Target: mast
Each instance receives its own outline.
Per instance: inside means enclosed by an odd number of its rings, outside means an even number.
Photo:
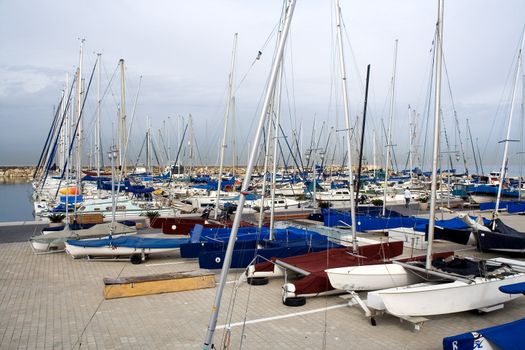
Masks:
[[[231,100],[232,108],[231,106],[232,122],[232,176],[235,178],[237,163],[236,139],[235,124],[235,96],[233,96]]]
[[[189,114],[189,121],[188,119],[189,127],[189,168],[190,174],[192,173],[193,169],[193,136],[194,138],[193,129],[192,116],[193,115]]]
[[[250,185],[251,177],[257,156],[257,153],[264,121],[269,109],[270,102],[277,78],[280,65],[282,60],[285,44],[296,2],[295,0],[289,0],[288,5],[285,11],[285,19],[282,37],[278,44],[277,50],[266,89],[263,107],[261,111],[248,162],[245,175],[241,189],[238,207],[241,208],[244,206],[245,198],[248,193],[248,189]],[[237,210],[235,216],[223,264],[214,302],[212,306],[210,318],[203,348],[206,350],[213,348],[213,339],[220,307],[223,292],[230,266],[234,245],[241,219],[242,214],[242,210]]]
[[[506,139],[499,142],[501,143],[505,143],[502,163],[500,173],[500,177],[496,201],[495,209],[493,215],[493,219],[492,228],[494,231],[496,225],[495,220],[498,215],[498,210],[500,202],[503,183],[507,171],[508,161],[508,152],[509,142],[516,141],[510,139],[510,135],[512,124],[512,119],[514,112],[514,108],[520,75],[520,71],[522,62],[522,49],[525,42],[525,31],[524,31],[520,48],[518,54],[518,59],[517,64],[516,75],[512,93],[511,108],[509,114],[509,121],[507,130]]]
[[[365,92],[365,96],[363,116],[362,131],[361,136],[359,160],[358,173],[357,179],[356,200],[359,201],[359,195],[361,180],[360,181],[361,173],[362,162],[364,151],[363,152],[364,143],[366,116],[368,97],[369,80],[370,74],[370,63],[367,67],[367,71]]]
[[[122,150],[127,143],[127,135],[126,120],[125,97],[125,80],[124,59],[120,59],[119,63],[121,72],[121,95],[120,118],[120,123],[121,139],[118,140],[119,144],[118,149]],[[126,166],[125,155],[120,151],[119,158],[119,166],[122,166],[123,172],[126,173]]]
[[[95,159],[97,171],[97,177],[100,177],[101,161],[101,121],[100,117],[101,99],[101,53],[97,53],[98,66],[97,69],[98,80],[97,85],[97,106],[96,127],[96,131],[95,154]],[[99,197],[100,195],[100,189],[99,191]]]
[[[376,177],[376,170],[377,166],[376,159],[376,137],[375,128],[373,131],[373,161],[374,165],[373,174],[374,180]]]
[[[352,244],[354,253],[357,252],[356,221],[356,214],[354,186],[353,176],[352,161],[351,142],[350,138],[351,134],[347,87],[347,79],[346,72],[342,39],[341,20],[341,10],[340,1],[337,0],[336,7],[337,11],[336,22],[338,42],[340,67],[343,101],[344,107],[345,125],[347,136],[346,141],[348,160],[349,188],[350,194],[351,216],[352,226],[351,224],[352,238]]]
[[[413,149],[412,138],[413,134],[412,130],[414,126],[412,122],[411,115],[411,107],[412,106],[408,105],[408,109],[409,127],[409,166],[410,184],[412,184],[412,180],[413,162]]]
[[[267,132],[266,137],[264,154],[263,175],[262,192],[260,200],[260,208],[258,224],[259,229],[261,229],[263,222],[263,216],[265,204],[266,197],[268,165],[269,156],[270,150],[270,145],[272,133],[272,123],[274,104],[272,101],[270,105],[268,116]],[[273,97],[271,98],[275,98],[275,91],[273,91]]]
[[[436,66],[435,89],[434,122],[434,133],[433,148],[432,171],[431,180],[430,213],[428,231],[428,241],[426,261],[426,269],[430,269],[432,260],[432,250],[434,235],[435,218],[436,208],[437,182],[437,173],[439,156],[440,136],[440,117],[441,95],[441,81],[442,59],[443,22],[444,0],[438,0],[438,19],[436,25],[436,43],[435,58]]]
[[[78,190],[80,190],[81,169],[82,167],[81,163],[82,143],[83,130],[81,117],[82,105],[82,73],[83,51],[83,44],[86,39],[81,39],[80,47],[79,64],[77,82],[77,123],[79,123],[77,130],[76,136],[77,140],[77,151],[76,158],[77,156],[76,169],[76,185]],[[76,196],[75,201],[76,203]]]
[[[222,178],[224,155],[225,148],[227,147],[226,141],[227,135],[228,121],[230,112],[232,96],[232,89],[234,72],[235,64],[236,53],[237,39],[238,33],[234,33],[234,39],[232,53],[230,72],[228,82],[228,92],[227,103],[226,107],[224,127],[223,132],[222,143],[220,149],[220,159],[218,179],[218,186],[216,196],[216,202],[214,214],[214,219],[217,220],[218,216]]]
[[[393,74],[391,84],[391,99],[390,103],[389,124],[387,138],[387,148],[385,172],[384,187],[384,194],[382,215],[385,216],[386,214],[386,207],[388,183],[388,169],[393,145],[392,142],[392,131],[391,133],[393,118],[394,110],[395,88],[396,67],[397,63],[397,57],[398,39],[395,40],[394,51]]]
[[[476,174],[480,175],[477,161],[476,153],[473,140],[472,137],[469,123],[469,119],[467,118],[466,120],[467,124],[467,128],[469,135],[472,151],[476,169]]]
[[[274,238],[275,201],[276,179],[277,165],[278,157],[277,153],[278,145],[278,133],[280,122],[280,107],[283,69],[281,63],[279,71],[280,78],[278,82],[274,99],[275,122],[274,128],[273,149],[273,165],[272,172],[271,195],[270,222],[270,226],[269,239],[273,240]],[[272,120],[272,116],[270,116],[269,120]]]

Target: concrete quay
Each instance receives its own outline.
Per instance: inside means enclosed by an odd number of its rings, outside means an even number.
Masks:
[[[0,226],[0,278],[0,349],[201,349],[216,289],[209,289],[108,300],[103,299],[103,278],[146,275],[170,272],[196,271],[199,262],[189,259],[182,259],[177,253],[155,256],[139,266],[123,261],[118,262],[75,260],[63,253],[40,255],[34,255],[27,241],[31,232],[39,229],[39,224],[12,226]],[[377,318],[377,326],[373,326],[358,307],[347,307],[347,301],[337,296],[310,298],[304,306],[291,308],[281,303],[282,279],[276,279],[264,286],[251,286],[245,283],[236,284],[243,271],[230,271],[222,303],[214,345],[220,349],[225,342],[234,349],[442,349],[442,337],[516,320],[525,316],[525,297],[519,298],[506,304],[503,309],[482,315],[472,312],[430,317],[420,331],[392,316],[387,315]],[[525,231],[525,219],[521,216],[502,215],[503,221],[516,229]],[[436,250],[458,249],[465,247],[436,240]],[[466,255],[483,255],[471,249],[462,252]],[[225,325],[231,323],[230,334]],[[425,253],[417,250],[415,254]]]

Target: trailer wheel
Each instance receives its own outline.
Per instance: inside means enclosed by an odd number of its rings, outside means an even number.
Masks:
[[[142,263],[142,259],[141,254],[132,254],[130,258],[130,262],[133,264],[140,264]]]
[[[294,307],[296,307],[305,305],[306,301],[306,298],[304,297],[290,297],[292,298],[287,298],[283,300],[283,304],[287,306]]]
[[[247,278],[247,283],[251,285],[265,285],[269,283],[269,279],[266,277],[249,277],[251,278]]]

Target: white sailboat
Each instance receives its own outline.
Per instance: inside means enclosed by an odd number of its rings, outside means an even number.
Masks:
[[[434,234],[437,185],[437,173],[439,153],[441,79],[443,24],[443,0],[438,0],[438,14],[435,57],[436,67],[434,120],[434,131],[430,217],[428,239],[427,259],[425,269],[417,268],[407,264],[402,265],[408,269],[414,269],[426,274],[441,277],[446,282],[428,282],[368,292],[367,306],[373,309],[387,312],[391,314],[403,317],[423,316],[445,314],[477,309],[487,311],[502,307],[504,303],[516,298],[520,294],[505,294],[498,289],[505,285],[525,283],[525,274],[515,269],[500,263],[489,261],[455,258],[451,261],[445,261],[441,264],[439,270],[432,265],[432,243]],[[461,270],[465,271],[464,266],[471,266],[471,271],[460,274]],[[521,63],[521,51],[517,62]]]

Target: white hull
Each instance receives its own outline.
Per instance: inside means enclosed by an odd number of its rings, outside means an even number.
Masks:
[[[85,256],[102,257],[129,256],[136,254],[144,254],[146,255],[156,253],[165,253],[180,249],[178,248],[143,248],[121,247],[112,247],[108,246],[100,247],[84,247],[71,245],[66,242],[65,245],[65,249],[68,254],[74,258],[87,257]]]
[[[325,270],[328,276],[331,285],[336,289],[344,291],[358,291],[375,290],[403,286],[421,281],[415,274],[396,264],[378,264],[376,265],[353,266],[329,269]]]
[[[367,305],[377,310],[385,310],[393,315],[402,316],[425,316],[446,314],[486,308],[507,302],[521,296],[516,294],[510,295],[499,291],[499,287],[505,285],[525,282],[525,274],[508,275],[503,279],[495,278],[489,279],[480,277],[476,277],[473,282],[469,284],[459,281],[444,283],[422,283],[410,285],[403,287],[380,290],[368,293]]]

